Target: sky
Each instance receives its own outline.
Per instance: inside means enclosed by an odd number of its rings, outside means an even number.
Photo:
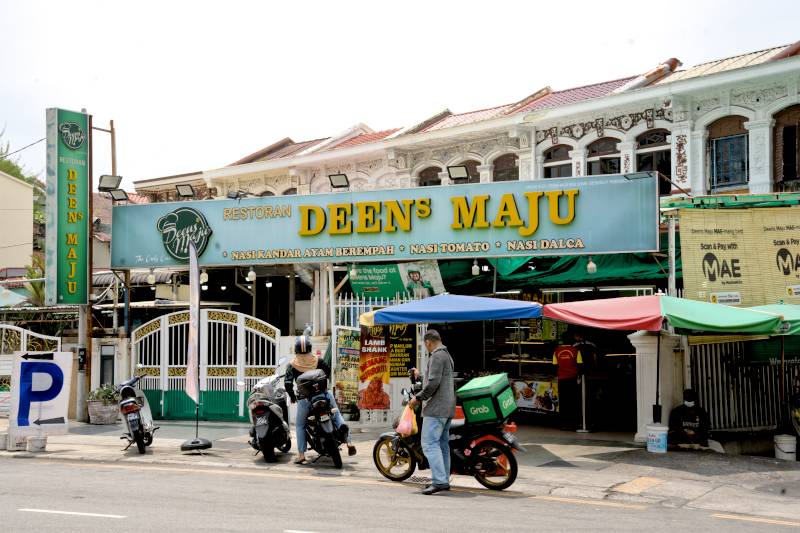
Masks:
[[[335,135],[360,122],[376,130],[412,125],[444,109],[461,112],[514,102],[548,85],[557,90],[643,73],[671,56],[679,58],[687,66],[800,40],[800,3],[795,0],[675,0],[659,3],[643,1],[454,1],[438,0],[301,2],[193,1],[123,2],[0,0],[0,128],[12,151],[45,137],[45,108],[87,109],[97,126],[106,127],[113,118],[117,133],[117,171],[130,191],[133,181],[187,172],[219,168],[287,136],[297,141]],[[43,142],[17,154],[28,173],[44,178],[45,147]],[[94,175],[110,174],[110,136],[95,132]]]

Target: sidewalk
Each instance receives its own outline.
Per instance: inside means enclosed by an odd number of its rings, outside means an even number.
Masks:
[[[635,505],[660,505],[668,507],[688,507],[724,512],[745,513],[767,517],[800,520],[800,464],[759,457],[719,455],[712,452],[671,452],[663,455],[649,453],[632,443],[632,435],[568,433],[548,428],[520,426],[517,436],[528,452],[516,455],[520,467],[517,481],[508,492],[540,497],[589,499]],[[27,457],[39,459],[236,468],[295,473],[305,470],[320,474],[377,479],[382,479],[372,463],[372,447],[377,437],[386,428],[353,428],[353,437],[359,453],[354,457],[344,457],[344,467],[340,473],[333,469],[329,459],[323,458],[318,463],[300,466],[291,463],[291,454],[279,454],[279,463],[268,464],[247,445],[249,425],[234,423],[201,422],[200,435],[213,441],[213,448],[203,455],[185,454],[179,450],[180,443],[194,436],[194,424],[186,421],[159,421],[160,428],[153,444],[144,455],[139,455],[134,446],[123,453],[122,426],[96,426],[72,422],[68,434],[48,437],[47,452],[37,453],[0,451],[0,460]],[[452,485],[470,488],[480,487],[473,479],[458,475]],[[418,471],[410,481],[424,482],[428,471]],[[0,418],[0,431],[6,431],[8,419]]]

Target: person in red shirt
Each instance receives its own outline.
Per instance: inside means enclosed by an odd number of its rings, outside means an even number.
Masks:
[[[572,431],[578,428],[580,424],[580,392],[579,385],[582,374],[582,368],[583,360],[580,352],[575,346],[564,343],[566,339],[562,339],[562,345],[557,346],[553,354],[553,364],[558,365],[558,389],[560,417],[562,430]]]

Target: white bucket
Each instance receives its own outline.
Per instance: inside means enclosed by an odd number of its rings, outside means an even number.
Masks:
[[[44,452],[46,448],[47,438],[46,434],[43,436],[32,436],[27,438],[27,452]]]
[[[0,432],[0,451],[6,450],[7,444],[7,433],[5,432]]]
[[[26,437],[23,435],[18,435],[9,430],[7,437],[7,451],[26,451]]]
[[[667,453],[667,440],[668,426],[654,424],[646,426],[647,432],[647,451],[653,453]]]
[[[788,461],[796,461],[796,436],[783,434],[781,435],[775,435],[774,439],[775,453],[775,458]]]

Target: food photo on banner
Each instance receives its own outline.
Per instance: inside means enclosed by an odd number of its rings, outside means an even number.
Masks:
[[[392,298],[398,295],[405,295],[417,298],[432,296],[446,292],[439,269],[437,260],[426,260],[405,263],[373,265],[374,264],[354,265],[350,283],[353,293],[360,296],[382,298]]]
[[[360,343],[360,330],[355,328],[338,328],[337,332],[336,353],[336,365],[334,369],[335,381],[335,398],[343,413],[350,416],[352,421],[358,415],[359,411],[358,405],[359,389]]]
[[[514,396],[518,407],[524,410],[538,412],[554,413],[559,411],[558,389],[555,380],[536,381],[520,380],[514,380],[513,383]]]
[[[360,354],[359,377],[358,408],[362,410],[390,410],[390,368],[388,344],[385,329],[381,327],[362,327],[360,335]]]

